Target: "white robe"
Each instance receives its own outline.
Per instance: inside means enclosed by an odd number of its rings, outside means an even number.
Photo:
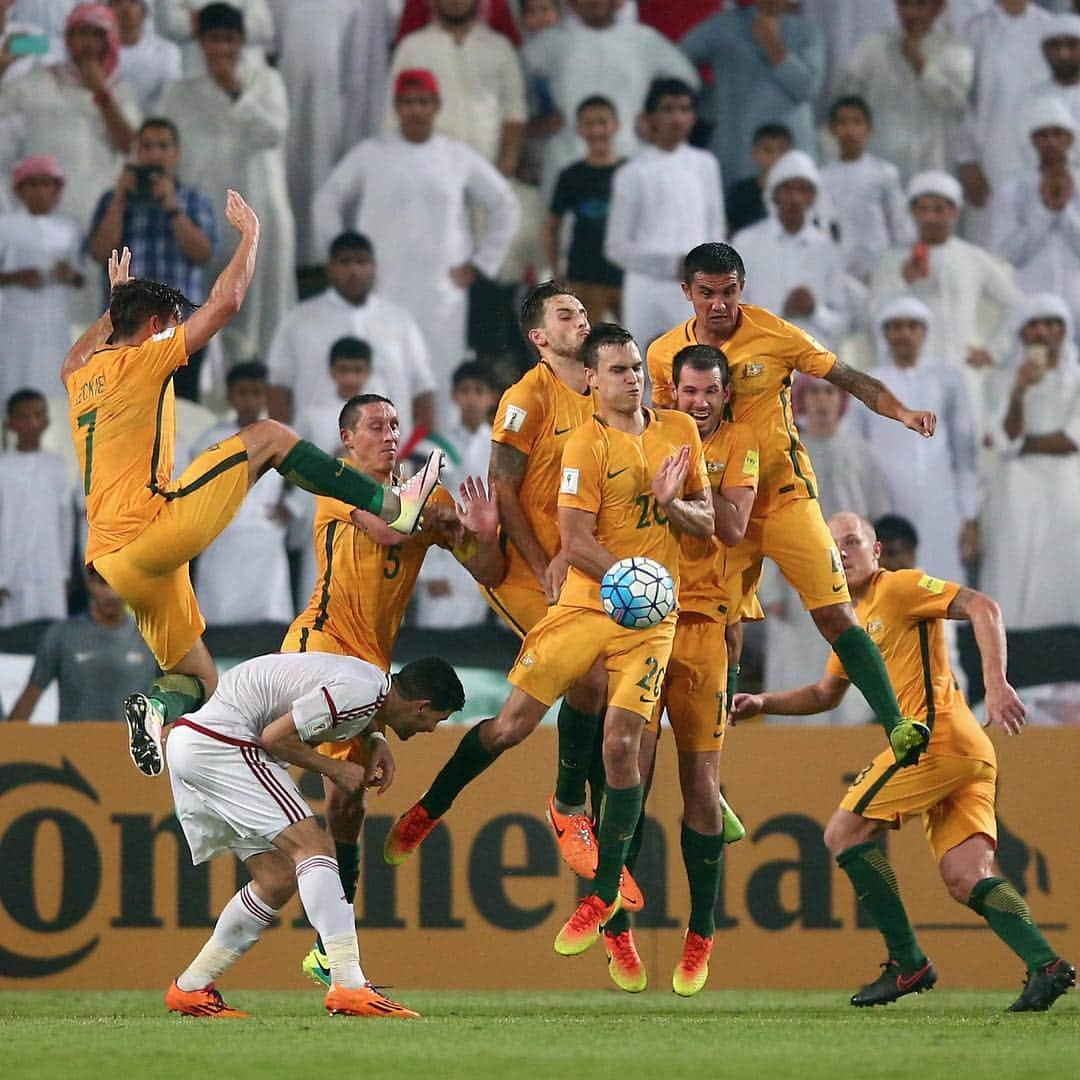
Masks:
[[[294,225],[285,178],[284,143],[289,114],[284,84],[275,69],[242,63],[240,69],[243,91],[235,101],[207,75],[192,75],[173,84],[166,93],[162,112],[176,124],[181,134],[183,178],[210,198],[218,214],[218,235],[222,239],[206,272],[212,281],[235,251],[237,234],[224,217],[226,193],[230,187],[240,192],[258,214],[262,228],[256,273],[239,314],[222,334],[223,343],[233,362],[266,353],[279,320],[296,302]]]
[[[185,75],[200,74],[206,70],[202,50],[194,36],[192,15],[206,6],[209,0],[157,0],[156,21],[159,32],[181,46],[183,71]],[[248,63],[265,64],[267,50],[274,44],[275,26],[271,9],[266,0],[228,0],[233,5],[244,13],[246,46],[243,54]]]
[[[0,271],[9,272],[20,269],[39,269],[47,281],[43,288],[33,289],[11,285],[0,290],[0,403],[18,389],[35,389],[47,397],[56,396],[59,389],[59,370],[71,342],[71,286],[52,280],[49,275],[57,262],[64,260],[75,266],[80,262],[81,233],[73,221],[58,214],[32,215],[22,207],[10,213],[0,215]]]
[[[687,251],[701,243],[722,240],[727,233],[722,180],[718,161],[711,153],[684,144],[669,152],[650,145],[636,154],[615,172],[604,244],[605,258],[625,270],[623,289],[623,322],[644,350],[651,340],[685,318],[686,304],[681,285],[682,261]]]
[[[428,349],[419,325],[405,309],[374,292],[359,306],[348,303],[333,287],[299,304],[284,316],[276,332],[267,358],[270,384],[289,388],[292,394],[292,416],[297,419],[310,410],[329,404],[340,411],[336,387],[329,373],[329,355],[332,345],[342,337],[355,337],[367,342],[373,349],[372,373],[363,391],[382,394],[394,402],[398,412],[403,442],[412,431],[412,402],[416,397],[437,389]]]
[[[139,39],[133,46],[122,46],[117,74],[118,79],[127,82],[135,89],[140,109],[144,116],[155,115],[161,104],[165,91],[170,84],[181,77],[181,52],[177,45],[157,34],[147,22]]]
[[[295,616],[285,541],[288,526],[271,515],[272,511],[285,497],[285,480],[279,473],[270,468],[249,490],[235,517],[199,557],[195,566],[194,584],[203,616],[209,625],[235,624],[265,621],[287,623]],[[224,421],[206,431],[199,442],[199,450],[236,434],[236,422]]]
[[[934,411],[939,419],[934,439],[921,439],[902,425],[873,413],[858,402],[853,405],[846,422],[870,447],[886,478],[893,496],[894,512],[910,520],[919,536],[919,563],[928,573],[946,580],[964,582],[965,574],[959,551],[959,535],[965,521],[977,519],[979,501],[976,426],[963,375],[953,366],[922,358],[914,367],[902,368],[887,362],[873,372],[898,398],[914,408]]]
[[[997,410],[991,432],[1000,453],[984,516],[986,548],[979,586],[999,602],[1008,629],[1026,629],[1080,623],[1080,576],[1077,572],[1077,537],[1080,533],[1080,452],[1065,455],[1019,454],[1024,437],[1063,431],[1080,446],[1080,372],[1074,348],[1068,347],[1055,368],[1050,368],[1040,382],[1027,389],[1023,401],[1023,431],[1017,440],[1009,440],[1003,429],[1009,391],[1015,378],[1015,369],[1000,373]]]
[[[519,208],[509,184],[486,160],[465,144],[437,134],[422,143],[410,143],[398,135],[385,135],[361,142],[335,167],[316,195],[313,214],[320,242],[326,246],[346,226],[368,235],[374,246],[380,294],[405,308],[420,326],[430,351],[439,397],[440,422],[449,422],[448,398],[452,372],[465,354],[468,293],[450,278],[450,269],[469,262],[490,279],[496,277],[518,224]],[[485,229],[476,237],[469,207],[478,207],[484,215]]]
[[[67,466],[60,456],[47,451],[19,452],[14,450],[0,454],[0,587],[12,593],[0,607],[0,628],[33,620],[64,618],[67,612],[66,583],[71,573],[75,521],[73,491]]]

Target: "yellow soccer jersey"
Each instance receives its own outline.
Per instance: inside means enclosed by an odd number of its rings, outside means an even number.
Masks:
[[[188,361],[184,328],[181,324],[152,337],[139,346],[107,347],[96,352],[86,364],[69,374],[67,381],[71,430],[83,479],[89,532],[85,556],[87,562],[124,546],[152,520],[164,504],[163,493],[171,486],[175,439],[175,399],[171,375]]]
[[[646,410],[647,426],[639,437],[610,428],[598,416],[575,432],[567,442],[563,454],[558,506],[596,513],[596,540],[618,559],[633,556],[650,557],[668,569],[678,589],[679,579],[679,537],[656,503],[651,488],[652,480],[661,463],[684,446],[690,446],[690,464],[683,490],[684,495],[696,494],[709,486],[698,428],[688,415],[670,410]],[[601,609],[599,582],[571,566],[559,600],[561,606]]]
[[[743,304],[735,333],[721,346],[730,366],[734,393],[732,405],[734,421],[752,426],[759,442],[760,460],[759,493],[753,510],[756,517],[795,498],[817,497],[817,481],[808,455],[799,438],[791,408],[791,385],[795,371],[822,378],[833,368],[836,356],[799,328],[760,307]],[[697,343],[693,317],[655,340],[648,350],[648,366],[654,389],[654,401],[659,405],[669,405],[673,358],[685,346]]]
[[[508,445],[529,456],[519,496],[526,518],[548,558],[552,558],[559,549],[557,506],[560,464],[564,447],[570,434],[595,413],[593,394],[577,392],[562,382],[546,362],[540,361],[502,395],[493,426],[492,442]],[[507,574],[502,585],[543,590],[527,564],[512,544],[507,544]]]
[[[856,605],[856,616],[882,654],[902,714],[926,723],[933,729],[927,752],[941,756],[975,758],[995,765],[994,746],[973,716],[951,670],[943,624],[949,607],[961,585],[930,577],[918,569],[892,572],[880,569],[874,576],[866,593]],[[827,671],[841,678],[848,677],[834,652],[827,661]]]
[[[685,534],[680,537],[680,576],[679,604],[681,613],[694,612],[719,621],[726,621],[730,601],[724,584],[726,547],[714,536],[706,540]],[[756,491],[758,482],[758,459],[757,440],[751,427],[743,424],[724,423],[704,441],[702,448],[709,482],[715,497],[723,488],[748,487]]]
[[[298,643],[302,652],[305,628],[332,635],[351,653],[388,670],[397,633],[428,548],[440,543],[435,532],[426,526],[396,546],[380,545],[351,523],[352,506],[324,496],[318,496],[313,528],[318,574],[308,607],[294,620],[288,635],[301,634]],[[452,505],[453,500],[444,488],[437,487],[428,505]]]

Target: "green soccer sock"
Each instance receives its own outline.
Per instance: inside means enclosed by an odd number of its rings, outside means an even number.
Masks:
[[[681,850],[689,884],[691,907],[689,922],[689,930],[706,938],[713,936],[715,929],[715,912],[723,871],[724,842],[723,833],[712,835],[701,834],[691,829],[683,822],[681,830]]]
[[[643,808],[633,835],[628,846],[624,860],[624,864],[629,871],[634,872],[642,845],[645,816]],[[631,929],[632,921],[630,913],[624,908],[620,908],[604,927],[604,933],[614,936]]]
[[[729,664],[727,680],[727,707],[730,711],[735,696],[738,691],[740,673],[741,669],[739,664]]]
[[[589,800],[591,817],[594,823],[598,822],[605,788],[606,774],[603,759],[603,718],[602,715],[596,729],[588,776]]]
[[[480,739],[480,727],[489,721],[485,720],[471,728],[460,741],[454,753],[437,775],[430,788],[420,799],[420,804],[434,818],[442,817],[449,809],[457,795],[473,780],[489,767],[495,759],[484,747]]]
[[[1033,971],[1053,961],[1056,954],[1034,922],[1026,903],[1009,882],[1003,879],[991,877],[979,881],[974,887],[968,900],[968,906],[984,918],[996,935],[1024,961],[1029,971]]]
[[[359,844],[355,842],[349,843],[335,840],[335,848],[339,871],[339,875],[346,900],[350,905],[354,903],[359,875]]]
[[[609,905],[618,895],[621,872],[642,811],[643,788],[641,784],[624,789],[606,788],[602,808],[598,840],[598,865],[593,892]]]
[[[277,468],[278,472],[295,486],[314,494],[332,497],[377,515],[382,509],[385,490],[384,486],[368,476],[330,456],[309,441],[299,440],[290,450]]]
[[[926,961],[925,955],[919,947],[902,901],[894,872],[887,858],[874,843],[868,842],[848,848],[837,857],[837,864],[849,877],[858,900],[862,902],[885,940],[890,958],[898,961],[903,971],[909,973],[918,970]]]
[[[170,723],[182,716],[197,711],[206,700],[205,687],[201,680],[194,676],[182,674],[164,674],[155,679],[151,685],[148,697],[159,705],[164,713],[165,723]]]
[[[583,712],[569,705],[564,698],[557,717],[558,733],[558,767],[555,794],[557,807],[562,813],[583,810],[586,798],[586,782],[589,775],[596,739],[596,732],[601,723],[601,717]]]
[[[880,652],[864,629],[858,626],[852,626],[840,634],[832,644],[832,648],[843,665],[848,678],[856,685],[873,711],[877,720],[889,735],[901,718],[899,706]]]

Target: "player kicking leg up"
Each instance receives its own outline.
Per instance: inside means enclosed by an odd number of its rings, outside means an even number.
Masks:
[[[373,664],[353,658],[314,653],[257,657],[223,675],[221,687],[199,711],[177,722],[166,748],[176,812],[196,864],[229,849],[244,861],[252,879],[226,906],[209,941],[169,988],[165,1000],[170,1010],[194,1016],[233,1017],[245,1015],[227,1007],[213,983],[248,950],[298,889],[306,914],[321,936],[332,977],[324,1005],[331,1014],[407,1018],[418,1015],[375,991],[360,968],[353,907],[343,896],[332,840],[314,818],[286,768],[291,763],[320,773],[354,796],[373,784],[386,791],[394,777],[394,761],[379,726],[387,727],[402,739],[430,730],[464,704],[464,693],[454,670],[439,658],[412,662],[391,678]],[[323,756],[315,748],[318,743],[352,738],[364,733],[371,744],[369,766]]]
[[[334,460],[274,421],[261,421],[199,455],[174,485],[172,475],[175,417],[172,376],[238,312],[254,273],[259,237],[259,219],[237,193],[229,192],[225,215],[240,234],[240,242],[205,303],[181,323],[186,297],[161,283],[128,278],[130,252],[110,258],[110,310],[80,337],[65,358],[61,373],[69,394],[72,432],[83,473],[89,529],[86,557],[129,605],[165,676],[148,694],[134,694],[125,702],[130,754],[139,770],[154,776],[162,771],[161,724],[197,708],[216,685],[216,668],[200,638],[204,625],[189,579],[188,562],[208,546],[233,517],[249,486],[272,466],[299,487],[337,498],[377,515],[400,533],[413,530],[441,469],[441,452],[435,452],[417,476],[401,489],[390,489]]]

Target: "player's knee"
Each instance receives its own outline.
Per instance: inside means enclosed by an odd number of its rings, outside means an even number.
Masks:
[[[286,425],[272,419],[264,419],[247,426],[237,433],[244,445],[250,462],[257,465],[269,462],[276,464],[280,462],[294,445],[299,441],[298,435]]]
[[[979,868],[972,866],[948,866],[942,863],[940,870],[943,882],[951,897],[959,904],[966,905],[976,884],[988,875]]]
[[[824,843],[830,854],[835,858],[848,848],[860,843],[861,839],[851,827],[848,821],[836,818],[832,818],[828,823],[824,831]]]
[[[366,806],[363,800],[351,797],[335,786],[332,792],[328,792],[324,807],[327,828],[333,839],[346,843],[355,842],[360,833],[366,813]]]
[[[566,696],[568,703],[579,711],[592,715],[602,712],[606,702],[608,682],[607,672],[601,663],[592,667],[568,692]]]
[[[814,610],[810,613],[816,626],[828,642],[832,642],[850,627],[857,624],[851,605],[845,604],[832,604]]]
[[[638,740],[634,739],[630,732],[609,726],[605,729],[603,743],[603,752],[604,764],[610,775],[617,770],[625,769],[636,763],[638,744]]]

